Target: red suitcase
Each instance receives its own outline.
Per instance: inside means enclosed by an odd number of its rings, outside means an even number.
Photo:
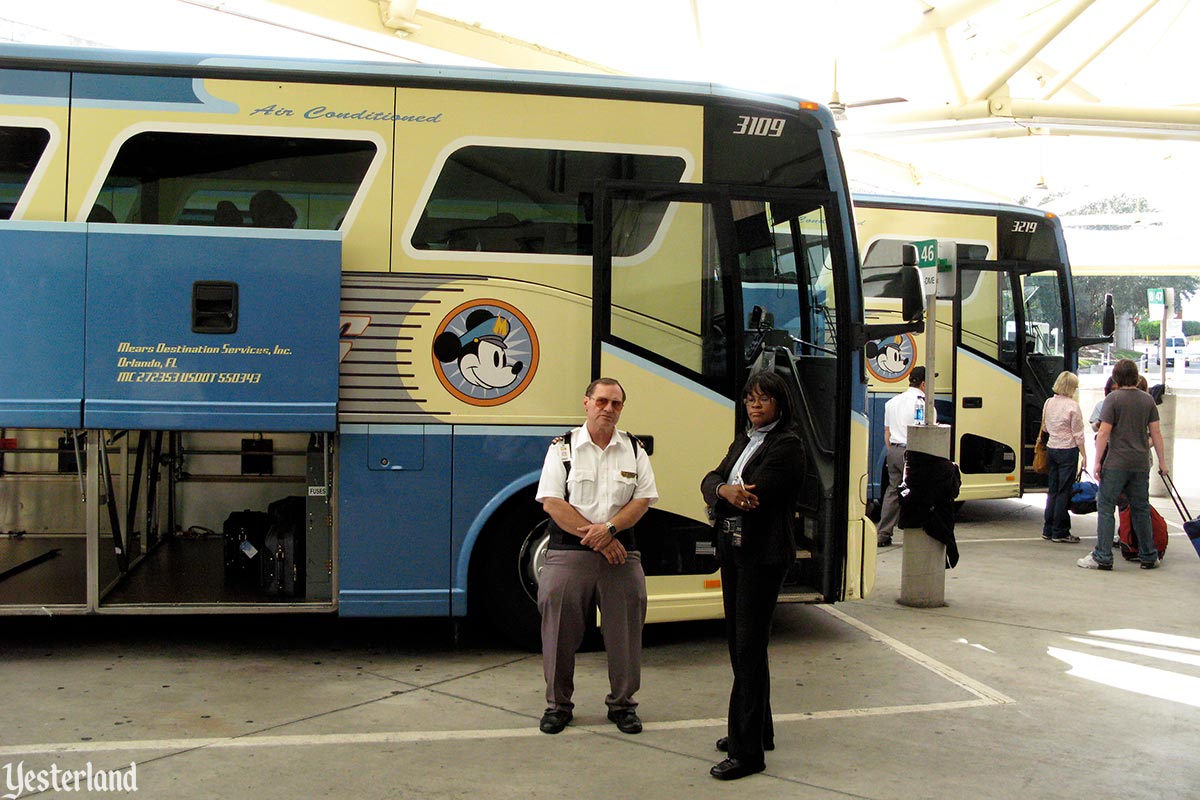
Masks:
[[[1130,516],[1130,507],[1127,505],[1119,510],[1119,544],[1122,556],[1129,561],[1137,560],[1139,551],[1137,539],[1132,527]],[[1165,552],[1167,548],[1168,536],[1166,521],[1158,511],[1151,506],[1150,513],[1154,542],[1160,559],[1165,557]]]

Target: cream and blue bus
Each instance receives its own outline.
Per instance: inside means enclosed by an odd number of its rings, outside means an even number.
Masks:
[[[858,244],[861,254],[867,319],[883,321],[894,317],[899,297],[894,265],[901,262],[904,247],[922,242],[936,249],[938,263],[935,403],[939,422],[951,425],[951,456],[963,473],[959,500],[1014,497],[1046,488],[1046,478],[1032,470],[1032,451],[1040,429],[1041,409],[1060,371],[1077,369],[1079,347],[1112,339],[1108,336],[1083,339],[1077,330],[1071,272],[1060,220],[1051,213],[1015,205],[857,194],[853,197]],[[906,389],[910,369],[927,361],[925,335],[907,331],[867,342],[865,353],[869,384],[871,499],[879,499],[884,483],[883,407],[887,400]]]
[[[518,642],[536,641],[536,581],[545,543],[545,516],[532,497],[549,440],[581,422],[583,389],[594,375],[616,376],[629,392],[622,423],[651,453],[661,499],[637,530],[649,582],[651,622],[718,617],[722,593],[697,482],[721,457],[739,422],[739,390],[751,367],[776,369],[791,381],[810,458],[799,510],[802,534],[787,599],[829,603],[866,596],[874,581],[875,539],[865,511],[869,415],[862,344],[884,331],[865,326],[851,209],[832,116],[817,104],[690,83],[445,67],[173,55],[7,45],[0,47],[0,538],[0,613],[336,612],[346,616],[461,617],[477,613]],[[748,274],[765,272],[788,289],[790,309],[764,314],[742,288]]]

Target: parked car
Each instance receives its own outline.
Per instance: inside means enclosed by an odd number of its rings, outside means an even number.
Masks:
[[[1200,364],[1200,338],[1189,342],[1186,346],[1184,352],[1184,361],[1186,366],[1190,366],[1194,364]]]
[[[1168,335],[1165,339],[1165,360],[1167,366],[1173,366],[1176,355],[1186,359],[1185,349],[1188,343],[1186,337],[1179,335]],[[1147,364],[1152,363],[1157,364],[1159,360],[1160,349],[1157,342],[1152,342],[1145,347]],[[1200,354],[1196,357],[1200,360]]]
[[[1167,366],[1174,366],[1175,357],[1186,358],[1185,351],[1187,344],[1187,339],[1181,335],[1168,335],[1165,339],[1165,356]]]

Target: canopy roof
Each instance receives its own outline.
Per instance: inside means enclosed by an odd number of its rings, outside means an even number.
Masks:
[[[604,0],[337,0],[61,0],[0,9],[0,38],[60,44],[76,42],[128,48],[387,59],[629,74],[707,81],[827,102],[839,117],[850,180],[858,190],[1020,202],[1056,211],[1065,221],[1073,265],[1080,272],[1196,273],[1200,264],[1182,242],[1200,208],[1191,178],[1200,175],[1200,62],[1200,3],[1182,0]]]

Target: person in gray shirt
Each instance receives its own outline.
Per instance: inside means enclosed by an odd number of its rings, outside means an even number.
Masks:
[[[1116,387],[1104,400],[1096,441],[1093,474],[1101,482],[1097,500],[1097,544],[1092,553],[1078,560],[1077,566],[1088,569],[1111,570],[1113,566],[1114,509],[1118,498],[1123,493],[1129,502],[1131,524],[1138,540],[1140,565],[1144,570],[1158,567],[1158,554],[1153,542],[1149,498],[1150,444],[1157,455],[1160,475],[1168,475],[1157,406],[1150,394],[1138,389],[1138,368],[1133,360],[1121,359],[1114,367],[1112,375]]]

